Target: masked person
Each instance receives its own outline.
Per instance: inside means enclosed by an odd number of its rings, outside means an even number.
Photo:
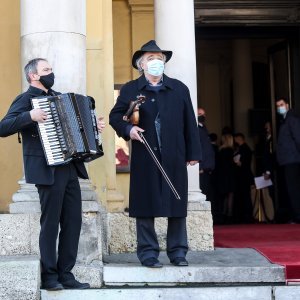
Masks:
[[[206,196],[206,201],[213,201],[213,189],[211,180],[213,171],[215,167],[215,152],[211,142],[207,128],[205,124],[206,116],[205,110],[202,108],[198,108],[198,127],[200,139],[202,156],[202,160],[199,164],[199,172],[200,186],[201,190]]]
[[[299,187],[300,178],[300,119],[298,115],[296,115],[294,111],[290,109],[288,102],[285,98],[281,97],[276,100],[277,113],[282,117],[278,135],[276,151],[277,160],[280,166],[283,166],[287,190],[292,210],[293,218],[291,221],[295,223],[300,223],[300,185]]]
[[[159,246],[154,226],[155,217],[168,217],[167,244],[167,254],[172,264],[176,266],[187,266],[186,255],[188,248],[186,226],[188,185],[187,178],[187,165],[195,165],[200,159],[200,144],[197,126],[188,88],[178,80],[170,78],[164,74],[165,63],[169,61],[172,55],[171,51],[161,50],[153,39],[133,54],[132,61],[132,66],[140,71],[141,75],[138,79],[129,82],[123,86],[116,103],[110,113],[110,124],[120,136],[126,140],[132,140],[130,176],[129,217],[136,217],[137,237],[137,255],[143,266],[150,267],[163,267],[158,259],[159,253]],[[144,135],[152,150],[164,169],[182,200],[177,200],[144,145],[140,136],[140,131]],[[123,117],[127,111],[131,101],[136,99],[140,96],[145,96],[145,101],[139,106],[139,125],[137,126],[124,121]]]
[[[42,274],[41,273],[42,288],[49,290],[72,289],[88,289],[90,284],[77,281],[71,271],[76,261],[81,225],[82,212],[81,193],[78,178],[88,179],[88,175],[83,162],[73,161],[67,164],[56,166],[48,166],[46,160],[37,127],[37,122],[45,122],[47,118],[47,113],[41,109],[32,109],[30,99],[39,96],[51,96],[60,94],[51,89],[55,77],[51,67],[46,59],[37,58],[28,62],[24,69],[26,78],[30,85],[27,91],[18,96],[13,102],[6,115],[0,122],[0,136],[4,137],[20,132],[22,136],[23,156],[26,183],[35,184],[38,190],[41,207],[41,214],[40,223],[41,227],[39,239],[40,254]],[[104,122],[98,119],[98,127],[101,132],[104,127]],[[56,242],[60,225],[60,230],[58,246],[58,257],[56,253]]]

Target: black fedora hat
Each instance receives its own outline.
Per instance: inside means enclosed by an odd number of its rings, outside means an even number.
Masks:
[[[172,56],[172,51],[162,50],[158,47],[155,40],[150,40],[150,41],[143,45],[140,50],[136,51],[133,56],[132,59],[132,66],[137,69],[138,69],[137,65],[136,64],[136,60],[141,57],[144,53],[149,52],[159,52],[163,53],[166,57],[166,62],[168,62]]]

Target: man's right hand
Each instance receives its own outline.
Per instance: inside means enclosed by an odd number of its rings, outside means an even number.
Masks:
[[[37,109],[33,109],[30,111],[30,115],[32,120],[40,123],[44,123],[47,119],[47,113],[41,109],[39,108],[35,108]]]
[[[137,126],[133,126],[131,130],[130,131],[130,138],[133,140],[137,140],[143,143],[143,141],[138,133],[139,132],[144,132],[144,130]]]

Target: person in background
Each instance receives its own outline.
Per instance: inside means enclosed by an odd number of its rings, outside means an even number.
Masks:
[[[218,151],[219,146],[218,145],[218,137],[216,133],[210,133],[209,136],[211,143],[212,146],[214,150],[215,154],[215,156]]]
[[[236,178],[235,205],[235,218],[238,223],[253,223],[253,210],[251,196],[251,186],[254,185],[254,176],[251,169],[252,155],[252,151],[246,142],[245,137],[243,133],[235,133],[234,136],[234,142],[236,143],[237,147],[234,157]]]
[[[277,113],[281,116],[281,122],[279,130],[276,151],[277,160],[279,165],[283,167],[285,180],[291,207],[292,209],[292,218],[291,222],[296,223],[300,223],[300,152],[300,118],[290,107],[286,98],[281,97],[276,100]]]
[[[230,134],[222,134],[221,139],[221,144],[219,148],[219,152],[217,154],[216,163],[216,167],[214,173],[214,185],[216,190],[216,194],[215,198],[217,203],[215,208],[214,221],[215,224],[220,223],[225,223],[229,224],[233,222],[233,214],[234,194],[235,188],[234,165],[233,159],[234,151],[234,145],[233,136]]]
[[[208,131],[205,125],[206,114],[204,108],[198,108],[198,124],[199,134],[202,152],[202,160],[199,164],[199,173],[200,187],[202,191],[206,196],[206,201],[212,201],[213,190],[211,181],[212,173],[215,167],[215,153],[210,140]]]
[[[274,205],[274,199],[275,195],[274,188],[275,178],[274,176],[276,159],[274,155],[274,149],[273,144],[272,131],[271,122],[267,121],[264,126],[265,133],[264,140],[263,162],[263,175],[265,179],[266,180],[271,179],[273,183],[272,185],[268,187],[269,194],[271,197],[273,201],[273,207]]]

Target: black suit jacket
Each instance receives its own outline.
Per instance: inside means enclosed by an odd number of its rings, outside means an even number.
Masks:
[[[19,132],[22,134],[23,158],[26,183],[29,183],[45,185],[52,185],[54,182],[54,177],[55,167],[51,167],[47,165],[46,160],[39,135],[36,122],[32,121],[30,114],[32,108],[30,100],[31,98],[39,96],[46,95],[44,91],[34,87],[30,86],[28,90],[19,96],[14,100],[5,117],[0,121],[0,137],[5,137]],[[84,179],[88,179],[88,175],[83,162],[78,161],[74,161],[78,176]],[[52,94],[60,94],[52,90],[47,91]]]

